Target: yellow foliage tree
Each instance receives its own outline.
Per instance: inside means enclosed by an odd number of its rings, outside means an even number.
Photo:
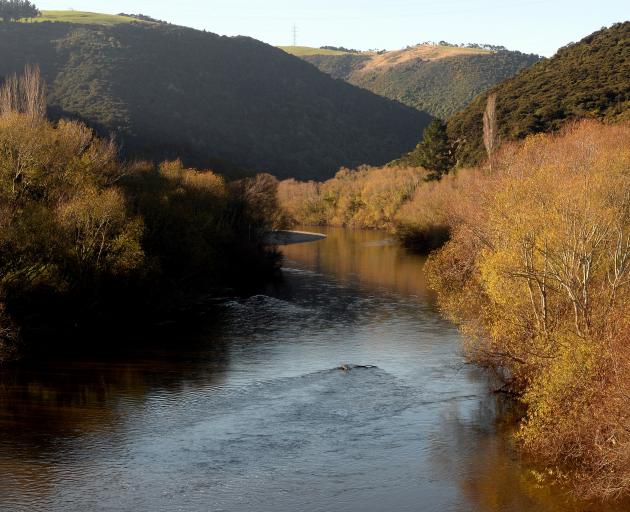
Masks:
[[[453,227],[453,240],[432,258],[428,272],[445,311],[464,327],[471,356],[477,361],[501,369],[515,391],[519,392],[529,411],[518,436],[524,449],[548,462],[555,475],[571,474],[581,495],[607,497],[630,492],[630,396],[619,392],[630,385],[630,368],[627,357],[628,321],[630,298],[630,125],[607,126],[585,121],[558,135],[537,135],[526,140],[522,145],[509,147],[496,156],[494,173],[486,178],[483,190],[467,208],[477,214],[460,217]]]

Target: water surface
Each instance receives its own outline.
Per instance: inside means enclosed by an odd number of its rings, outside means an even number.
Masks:
[[[570,503],[560,490],[539,485],[511,448],[506,426],[510,416],[492,393],[489,377],[465,362],[460,353],[461,340],[454,326],[439,316],[423,275],[423,260],[402,250],[383,233],[328,229],[326,241],[286,247],[282,282],[249,298],[226,297],[199,333],[171,336],[166,342],[147,340],[114,353],[34,362],[4,371],[0,377],[0,511],[226,511],[287,512],[344,511],[563,512],[599,509]],[[341,364],[366,366],[342,371]]]

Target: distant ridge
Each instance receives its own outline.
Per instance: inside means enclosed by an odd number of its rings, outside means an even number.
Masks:
[[[126,15],[114,15],[81,11],[57,10],[44,10],[39,17],[27,20],[30,22],[56,22],[80,24],[110,26],[120,24],[139,22],[139,19]]]
[[[400,102],[438,117],[446,118],[467,106],[477,94],[539,61],[541,57],[500,49],[492,49],[481,47],[462,47],[445,44],[420,44],[403,50],[359,52],[299,47],[281,47],[286,51],[303,59],[336,78],[341,79],[380,95]]]
[[[104,133],[114,133],[126,156],[155,159],[182,157],[186,164],[232,171],[237,168],[249,172],[267,171],[284,178],[323,179],[331,177],[342,166],[354,167],[363,164],[380,165],[411,149],[431,119],[429,115],[331,78],[308,64],[278,49],[247,37],[226,37],[173,25],[139,20],[130,16],[112,16],[92,13],[49,11],[39,23],[5,23],[0,25],[0,77],[23,69],[26,63],[39,63],[49,88],[50,111],[53,115],[78,117]]]

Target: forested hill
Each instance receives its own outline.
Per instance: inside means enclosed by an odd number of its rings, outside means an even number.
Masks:
[[[446,118],[465,107],[480,93],[539,61],[540,57],[507,50],[494,51],[481,48],[463,48],[454,46],[421,44],[404,50],[385,52],[347,52],[310,49],[285,47],[285,51],[299,56],[335,78],[341,79],[385,97],[396,100],[419,110],[426,111],[437,117]]]
[[[581,118],[594,118],[612,121],[630,118],[630,22],[623,22],[601,30],[578,42],[563,48],[553,58],[542,61],[514,77],[503,82],[477,97],[468,108],[452,117],[448,122],[449,139],[458,143],[458,157],[460,165],[476,164],[485,157],[482,139],[483,129],[482,117],[489,93],[496,93],[497,103],[498,126],[501,141],[518,140],[530,134],[557,130],[571,120]]]
[[[112,132],[128,157],[147,157],[156,160],[181,156],[188,165],[217,167],[218,162],[227,162],[247,171],[268,171],[278,176],[306,179],[327,179],[342,166],[353,167],[364,163],[381,164],[412,148],[430,120],[429,115],[332,78],[299,59],[266,44],[246,37],[226,37],[173,25],[141,22],[120,18],[109,23],[79,24],[61,22],[21,23],[0,24],[0,76],[23,70],[25,63],[38,63],[48,84],[50,110],[53,115],[78,117],[104,133]]]

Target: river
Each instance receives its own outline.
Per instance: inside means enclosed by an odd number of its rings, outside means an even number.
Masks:
[[[569,501],[560,490],[541,485],[510,446],[511,409],[493,393],[491,379],[462,358],[460,336],[453,325],[440,317],[425,281],[422,258],[408,253],[381,232],[326,229],[326,241],[284,247],[283,281],[251,297],[225,297],[198,332],[171,336],[168,342],[147,340],[112,353],[57,357],[5,369],[0,376],[0,510],[38,512],[134,511],[293,512],[337,511],[570,512],[588,509]]]

